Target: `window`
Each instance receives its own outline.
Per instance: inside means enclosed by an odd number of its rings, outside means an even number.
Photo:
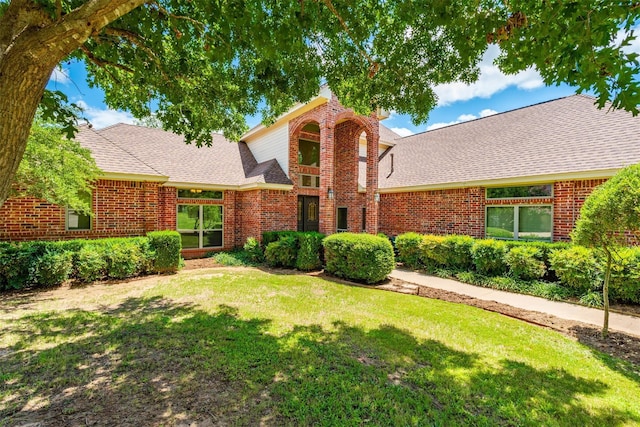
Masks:
[[[219,205],[177,205],[177,231],[181,234],[182,240],[182,247],[186,249],[195,248],[223,247],[223,207]]]
[[[305,175],[301,174],[300,177],[300,186],[302,187],[319,188],[320,186],[320,177],[316,175]]]
[[[488,188],[486,190],[486,199],[517,198],[552,197],[552,184],[544,184],[543,185],[527,186],[504,187]]]
[[[91,216],[86,214],[81,213],[67,207],[66,214],[66,230],[91,230]],[[92,207],[92,197],[91,193],[84,193],[79,196]]]
[[[551,206],[546,205],[542,206],[489,206],[486,210],[486,236],[493,238],[503,239],[551,241],[552,235],[552,210]]]
[[[366,207],[363,207],[362,210],[362,231],[365,232],[366,232]]]
[[[219,200],[223,199],[223,191],[210,191],[195,189],[178,189],[178,198],[204,199]]]
[[[310,141],[308,140],[300,139],[299,141],[298,162],[300,165],[313,166],[317,167],[320,166],[320,146],[319,142]]]
[[[345,207],[339,207],[337,210],[337,230],[340,231],[347,231],[347,208]]]

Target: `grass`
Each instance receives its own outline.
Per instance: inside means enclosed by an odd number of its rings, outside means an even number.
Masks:
[[[445,425],[601,426],[634,425],[640,424],[640,377],[631,365],[594,351],[559,334],[472,307],[358,287],[343,286],[318,277],[268,273],[255,270],[201,270],[170,277],[151,278],[114,285],[97,285],[80,289],[61,289],[38,294],[20,294],[0,299],[0,426],[45,421],[47,425],[112,424],[172,425],[206,421],[227,425]]]

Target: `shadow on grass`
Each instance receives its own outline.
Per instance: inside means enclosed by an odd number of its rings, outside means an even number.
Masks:
[[[297,326],[281,337],[268,333],[269,319],[241,319],[233,307],[220,306],[214,314],[159,298],[129,298],[117,307],[91,311],[75,310],[38,314],[16,320],[3,330],[16,338],[14,346],[0,349],[0,426],[41,422],[47,425],[148,425],[205,422],[227,425],[358,425],[366,423],[381,425],[550,425],[611,425],[640,423],[639,415],[613,407],[589,409],[578,397],[604,394],[607,385],[573,376],[562,370],[540,370],[516,361],[504,360],[497,366],[487,366],[476,353],[456,351],[434,340],[418,341],[408,332],[386,325],[369,331],[336,322],[330,330],[319,326]]]

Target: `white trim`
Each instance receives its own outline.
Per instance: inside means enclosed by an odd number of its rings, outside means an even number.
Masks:
[[[222,191],[226,190],[247,191],[257,189],[289,190],[287,191],[294,189],[292,184],[257,183],[253,183],[238,185],[212,184],[181,182],[167,182],[162,185],[165,187],[174,187],[177,189],[185,189],[198,188],[204,190],[218,190]]]
[[[287,122],[300,115],[328,102],[331,98],[331,92],[327,87],[323,87],[317,96],[306,103],[298,103],[286,112],[277,118],[275,122],[267,127],[263,124],[258,124],[240,137],[240,141],[250,142],[260,135],[267,131],[274,126],[286,121]]]
[[[109,172],[103,172],[99,175],[99,179],[114,180],[140,181],[161,182],[166,182],[169,178],[168,176],[160,175],[143,174],[131,173]]]
[[[610,178],[623,168],[616,169],[607,169],[587,171],[562,173],[519,177],[481,180],[421,185],[401,187],[388,187],[379,189],[379,193],[390,193],[413,192],[436,190],[476,187],[491,187],[509,185],[527,185],[540,184],[559,181],[597,179],[606,179]]]

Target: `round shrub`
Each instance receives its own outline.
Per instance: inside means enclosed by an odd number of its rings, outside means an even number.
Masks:
[[[122,279],[132,277],[136,275],[138,270],[138,266],[142,257],[140,250],[135,241],[122,239],[114,239],[114,241],[107,243],[107,277],[115,279]]]
[[[73,264],[72,262],[73,254],[68,251],[59,251],[49,250],[35,260],[34,277],[35,281],[38,286],[45,287],[58,286],[70,278]]]
[[[420,260],[421,252],[420,245],[421,247],[422,237],[419,233],[409,232],[398,235],[395,239],[395,243],[398,254],[398,261],[403,263],[407,267],[414,269],[419,269],[422,265]]]
[[[422,236],[421,249],[421,262],[426,266],[447,266],[448,255],[447,252],[448,250],[444,243],[446,239],[446,236],[427,235]]]
[[[506,254],[504,259],[509,268],[509,271],[512,277],[524,280],[533,280],[542,278],[546,272],[546,267],[543,261],[540,259],[541,255],[541,251],[535,247],[522,245],[511,248]]]
[[[616,301],[631,303],[640,303],[640,248],[626,248],[616,251],[616,262],[612,268],[612,273],[611,277],[610,290],[611,298]]]
[[[553,250],[549,256],[550,269],[553,269],[561,284],[573,290],[578,294],[582,294],[588,291],[595,289],[601,282],[601,271],[593,251],[583,246],[573,246],[566,249]]]
[[[181,258],[181,237],[179,233],[175,231],[170,231],[161,231],[149,232],[147,235],[151,252],[153,252],[153,271],[160,273],[175,272],[180,268]]]
[[[338,233],[325,238],[323,242],[326,264],[325,271],[336,276],[352,280],[365,282],[370,284],[379,282],[385,279],[395,266],[393,247],[388,239],[367,234],[345,233]]]
[[[478,272],[487,275],[504,275],[507,271],[507,266],[504,260],[504,257],[507,251],[507,246],[505,242],[491,239],[485,239],[481,240],[476,240],[472,247],[472,252],[473,262]]]
[[[461,235],[450,235],[445,238],[443,243],[445,250],[446,265],[448,268],[461,270],[464,269],[469,269],[473,267],[472,249],[475,239],[469,236]]]
[[[285,236],[274,242],[268,244],[265,250],[265,258],[269,266],[274,267],[294,268],[296,263],[298,248],[298,241],[297,237],[291,236]]]
[[[264,261],[264,253],[261,246],[259,241],[253,237],[249,237],[245,243],[243,247],[244,251],[245,251],[250,262],[255,263],[260,263]]]

